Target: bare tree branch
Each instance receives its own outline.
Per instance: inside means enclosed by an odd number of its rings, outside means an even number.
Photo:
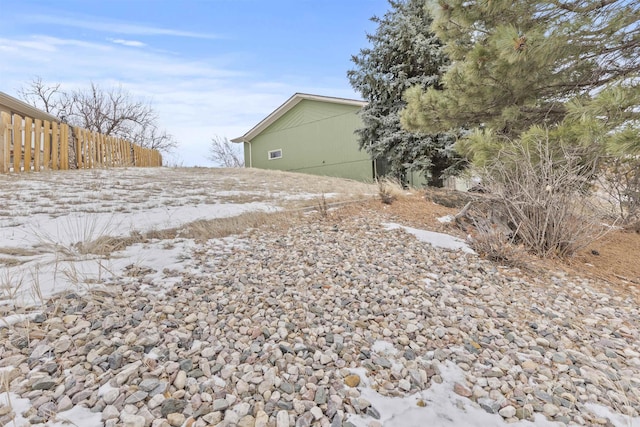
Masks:
[[[33,106],[58,117],[64,121],[69,115],[72,105],[72,99],[60,89],[60,84],[50,85],[44,83],[41,77],[37,76],[25,87],[21,88],[18,92],[20,97],[25,101]]]
[[[244,167],[244,160],[241,153],[237,150],[227,138],[217,136],[212,139],[208,159],[223,167]]]
[[[143,147],[169,153],[178,147],[178,143],[171,134],[167,133],[166,130],[162,130],[153,124],[146,124],[148,125],[139,126],[136,133],[132,134],[131,141]]]

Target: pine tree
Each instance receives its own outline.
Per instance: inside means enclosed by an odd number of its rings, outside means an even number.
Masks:
[[[439,39],[428,29],[433,20],[423,0],[390,1],[390,9],[382,18],[374,17],[370,19],[378,25],[376,32],[367,36],[371,46],[360,50],[359,54],[351,57],[355,67],[347,73],[351,84],[369,103],[360,111],[364,126],[358,132],[360,148],[367,150],[374,158],[386,160],[393,175],[402,175],[407,169],[421,172],[427,177],[430,185],[442,186],[443,172],[457,168],[461,159],[455,156],[452,149],[456,137],[449,133],[416,132],[404,130],[400,123],[400,111],[406,106],[401,96],[408,88],[416,86],[423,90],[430,87],[439,88],[440,71],[447,61]]]
[[[604,150],[640,152],[640,111],[640,2],[622,0],[440,0],[430,5],[435,17],[431,28],[442,41],[452,62],[442,79],[444,90],[415,86],[404,94],[408,104],[402,115],[402,124],[409,130],[438,131],[460,126],[477,130],[457,147],[479,163],[491,157],[506,139],[513,139],[536,127],[547,129],[556,144],[598,145]]]

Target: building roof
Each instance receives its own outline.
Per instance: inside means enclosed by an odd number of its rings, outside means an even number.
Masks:
[[[333,97],[309,94],[301,93],[296,93],[281,105],[274,111],[250,130],[242,136],[230,140],[235,143],[249,142],[286,113],[303,100],[308,100],[325,102],[362,107],[366,105],[366,101],[345,98]]]
[[[0,91],[0,110],[9,110],[9,112],[37,119],[60,122],[59,118],[36,108],[20,100]]]

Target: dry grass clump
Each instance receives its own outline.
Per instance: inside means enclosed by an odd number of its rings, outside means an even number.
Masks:
[[[318,213],[319,213],[321,218],[326,218],[328,215],[328,204],[324,193],[322,193],[321,197],[318,199],[316,209]]]
[[[101,256],[108,256],[114,252],[123,250],[127,247],[136,243],[140,243],[145,241],[144,237],[136,233],[132,233],[129,237],[125,237],[100,236],[94,240],[83,242],[79,242],[74,245],[80,255],[89,255],[89,254]]]
[[[491,261],[510,267],[523,268],[527,268],[527,254],[523,247],[514,244],[508,234],[499,227],[491,227],[487,229],[478,229],[471,236],[469,240],[470,247],[480,256]]]
[[[401,183],[396,179],[387,177],[377,181],[378,187],[378,195],[383,204],[391,204],[400,197],[404,196],[406,193]]]
[[[203,241],[216,238],[220,238],[242,233],[248,230],[263,227],[289,227],[291,223],[300,217],[301,212],[278,212],[274,213],[256,212],[249,212],[237,216],[207,220],[198,220],[185,225],[177,231],[177,237],[193,239],[199,241]]]

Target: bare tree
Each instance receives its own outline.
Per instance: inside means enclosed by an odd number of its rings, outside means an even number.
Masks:
[[[156,150],[167,153],[173,151],[178,145],[178,143],[173,136],[162,129],[158,128],[155,124],[151,123],[138,127],[136,132],[131,135],[131,141],[134,143],[147,148]]]
[[[217,136],[212,139],[208,159],[223,167],[244,167],[244,160],[241,153],[237,150],[227,138]]]
[[[149,102],[142,100],[138,100],[130,93],[120,86],[107,89],[103,88],[91,81],[89,89],[66,92],[60,89],[60,84],[50,85],[43,82],[41,78],[37,77],[27,86],[19,91],[20,96],[27,102],[52,114],[57,116],[62,120],[74,126],[79,126],[108,136],[112,136],[124,139],[146,148],[156,149],[168,153],[177,147],[178,143],[172,136],[158,127],[158,116]]]
[[[156,116],[149,104],[145,102],[134,100],[132,96],[121,87],[112,88],[108,90],[104,90],[92,82],[88,90],[77,90],[72,92],[73,108],[70,119],[85,128],[109,136],[115,136],[123,138],[129,137],[140,127],[145,127],[155,122]]]
[[[28,86],[21,88],[18,92],[20,97],[25,101],[33,106],[58,117],[64,120],[68,117],[71,109],[72,102],[72,98],[60,89],[61,84],[49,85],[43,82],[42,78],[38,76],[31,81]]]

